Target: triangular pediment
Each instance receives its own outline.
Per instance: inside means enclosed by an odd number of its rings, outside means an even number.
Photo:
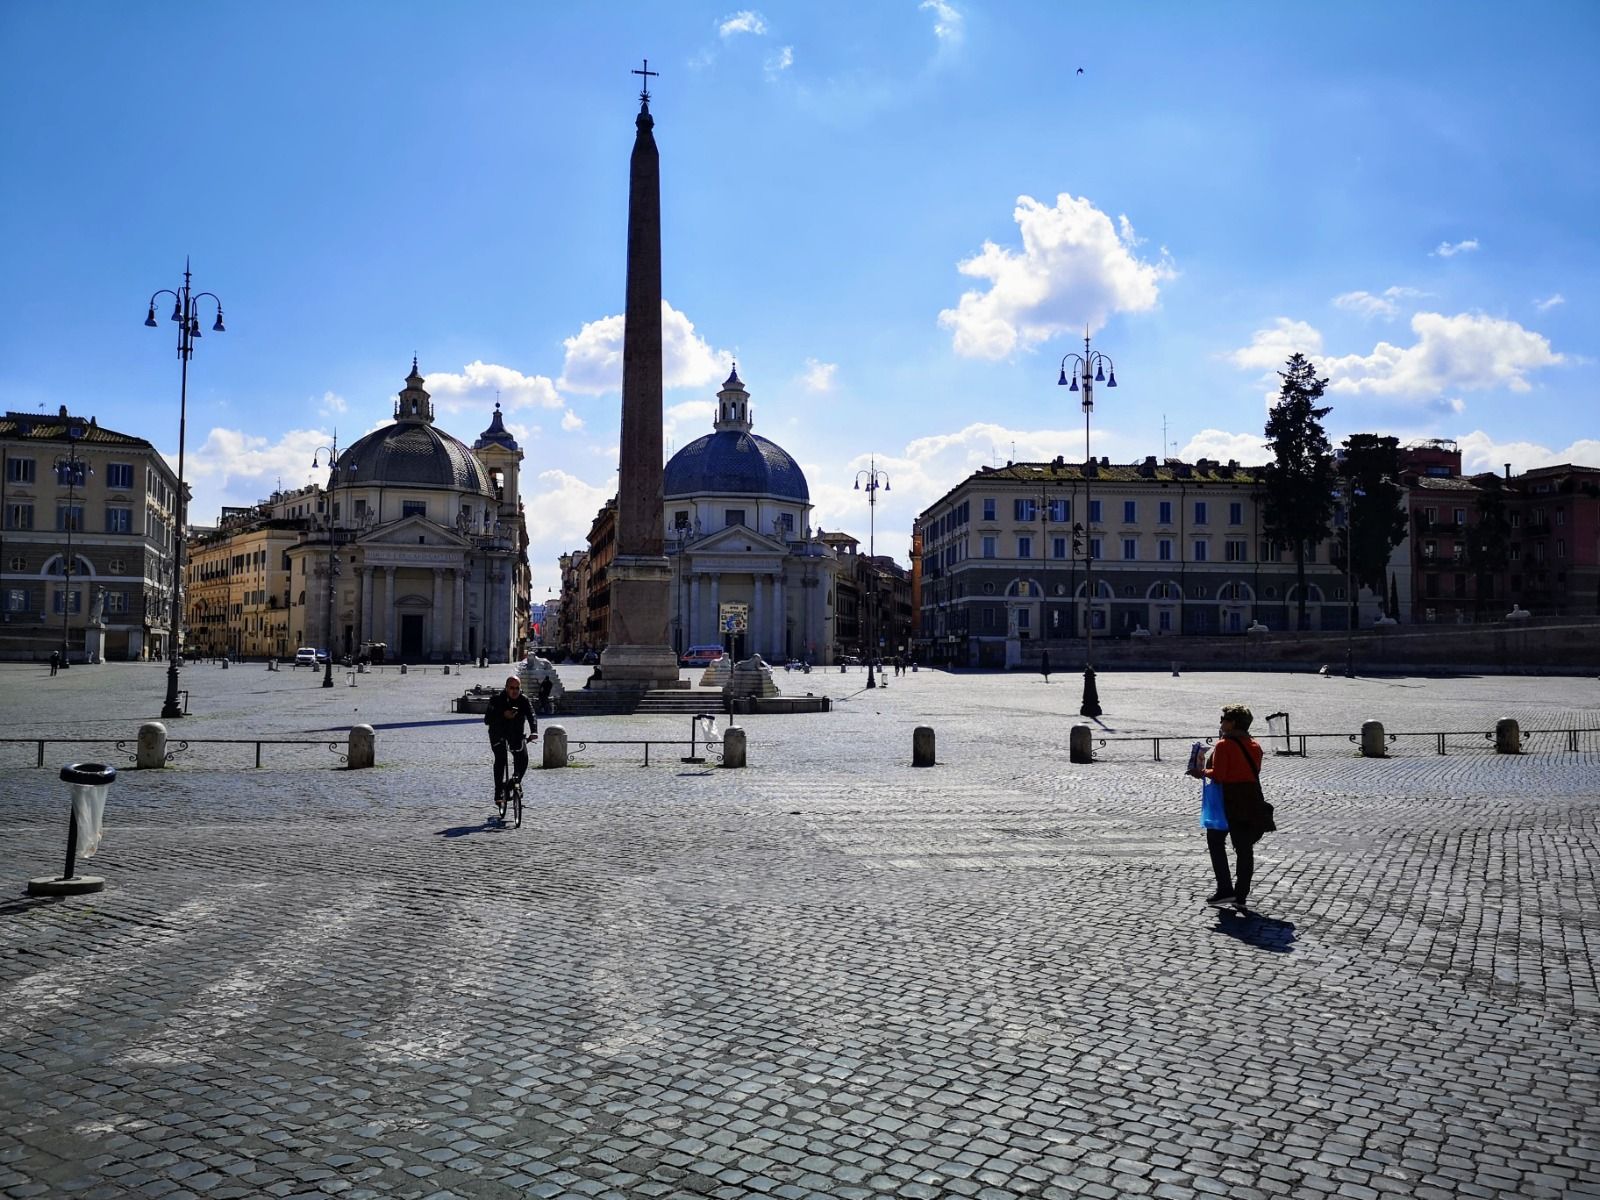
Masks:
[[[789,547],[780,540],[763,534],[744,526],[730,526],[695,541],[686,548],[690,554],[743,554],[788,555]]]
[[[358,545],[371,546],[394,544],[416,546],[419,537],[424,538],[427,545],[465,549],[470,549],[472,544],[469,538],[420,516],[411,516],[383,526],[358,538]]]

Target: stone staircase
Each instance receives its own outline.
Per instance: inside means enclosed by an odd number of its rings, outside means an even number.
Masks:
[[[633,694],[586,690],[574,687],[563,695],[557,704],[557,717],[624,714],[639,715],[693,715],[699,713],[726,713],[727,704],[722,692],[716,689],[662,689]]]

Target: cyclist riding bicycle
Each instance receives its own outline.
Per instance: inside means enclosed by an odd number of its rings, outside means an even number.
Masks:
[[[537,735],[537,723],[529,700],[521,694],[521,680],[513,674],[507,678],[503,689],[492,697],[485,714],[485,720],[494,754],[494,798],[497,808],[503,803],[508,751],[514,765],[514,780],[520,783],[529,763],[524,732],[524,721],[530,733]]]

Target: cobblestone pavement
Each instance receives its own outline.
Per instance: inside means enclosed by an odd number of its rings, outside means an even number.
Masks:
[[[446,710],[461,687],[497,673],[374,675],[322,690],[307,672],[190,666],[193,715],[172,728],[191,743],[169,771],[123,772],[111,791],[99,895],[49,902],[20,897],[23,880],[58,868],[65,830],[61,761],[107,757],[161,706],[162,668],[129,664],[64,672],[0,665],[5,737],[56,737],[38,771],[31,743],[0,748],[0,992],[0,1194],[8,1197],[1011,1196],[1600,1196],[1600,907],[1596,884],[1600,734],[1514,758],[1493,755],[1481,734],[1505,715],[1532,729],[1600,725],[1594,679],[1334,679],[1309,675],[1104,675],[1101,761],[1073,766],[1064,751],[1079,679],[916,673],[863,693],[861,672],[778,676],[783,688],[836,696],[831,714],[746,719],[751,768],[736,772],[679,763],[683,749],[592,745],[578,769],[530,773],[528,822],[513,832],[487,823],[488,751],[481,727]],[[1153,762],[1147,737],[1211,734],[1220,702],[1291,712],[1296,731],[1352,733],[1370,716],[1397,733],[1456,732],[1441,757],[1432,738],[1399,738],[1389,760],[1359,760],[1347,740],[1315,740],[1308,758],[1272,757],[1263,776],[1282,830],[1261,844],[1251,919],[1202,908],[1211,881],[1180,745]],[[259,736],[341,739],[352,720],[379,727],[377,770],[343,773],[323,745],[253,749],[199,739]],[[573,740],[688,736],[683,717],[563,720]],[[910,768],[911,729],[938,729],[940,766]]]

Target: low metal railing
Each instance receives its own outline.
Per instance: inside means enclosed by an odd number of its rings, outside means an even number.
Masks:
[[[1523,752],[1600,752],[1600,727],[1566,729],[1524,730],[1520,733]],[[1425,739],[1432,742],[1434,755],[1446,756],[1452,747],[1449,739],[1465,739],[1467,744],[1456,743],[1453,748],[1458,751],[1493,749],[1496,734],[1491,730],[1385,732],[1386,747],[1396,745],[1400,739]],[[1360,733],[1330,732],[1280,734],[1261,739],[1264,750],[1279,756],[1308,756],[1308,741],[1328,740],[1360,746]],[[1162,743],[1181,743],[1185,750],[1196,741],[1209,746],[1215,742],[1216,735],[1193,737],[1168,735],[1157,737],[1097,737],[1094,745],[1103,749],[1112,743],[1144,743],[1150,745],[1153,761],[1163,761]]]
[[[233,745],[254,747],[254,769],[262,768],[262,746],[324,745],[343,763],[348,762],[348,746],[346,742],[323,739],[262,738],[256,739],[190,738],[186,739],[168,739],[165,761],[170,763],[193,746],[204,745]],[[120,738],[0,738],[0,745],[33,745],[36,749],[34,767],[45,767],[45,747],[51,744],[76,746],[101,744],[111,746],[131,762],[137,762],[136,739]]]
[[[574,758],[592,746],[627,745],[644,747],[644,766],[649,766],[651,746],[689,746],[689,754],[680,758],[683,763],[695,764],[708,761],[695,752],[701,746],[719,762],[723,759],[722,741],[714,736],[718,733],[713,714],[700,713],[691,718],[691,738],[687,741],[656,739],[597,739],[571,740],[568,744],[568,758]]]

